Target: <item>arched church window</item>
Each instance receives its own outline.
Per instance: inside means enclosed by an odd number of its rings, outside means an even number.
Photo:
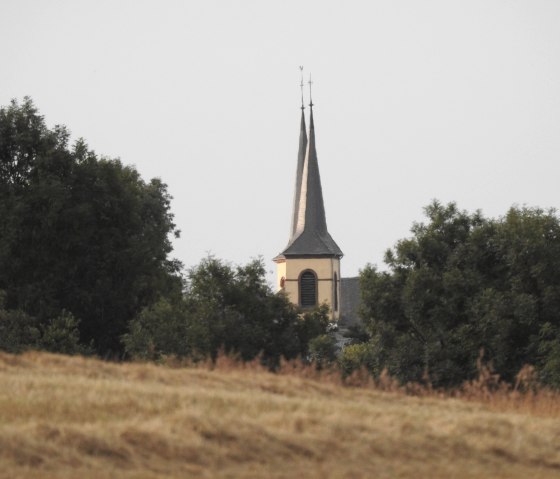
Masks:
[[[333,284],[333,309],[335,312],[338,311],[338,277],[336,272],[334,273]]]
[[[299,284],[300,294],[300,305],[303,307],[314,307],[317,303],[317,278],[315,274],[312,270],[305,270],[300,276]]]

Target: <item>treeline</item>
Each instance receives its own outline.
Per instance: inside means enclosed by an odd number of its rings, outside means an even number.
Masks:
[[[477,359],[482,350],[486,362],[505,380],[512,382],[520,369],[527,364],[535,366],[541,381],[560,388],[560,222],[556,211],[522,207],[512,207],[503,218],[487,219],[479,211],[472,214],[459,210],[454,203],[446,205],[434,202],[424,209],[429,221],[412,226],[412,237],[400,241],[384,255],[388,271],[380,271],[370,264],[361,273],[363,331],[354,331],[358,340],[343,353],[343,366],[347,372],[364,365],[377,377],[384,369],[403,382],[429,380],[436,386],[454,386],[477,376]]]
[[[299,318],[298,313],[285,297],[274,294],[266,283],[262,262],[256,261],[242,267],[235,267],[214,258],[205,259],[184,278],[181,264],[169,257],[172,250],[170,237],[179,233],[174,224],[166,185],[156,178],[146,183],[133,167],[123,165],[119,160],[100,157],[81,140],[69,146],[69,131],[63,126],[48,128],[30,98],[20,103],[14,101],[0,112],[0,349],[16,352],[31,347],[66,353],[91,353],[110,358],[140,357],[153,359],[170,354],[195,358],[215,357],[219,350],[239,355],[243,359],[252,359],[259,354],[272,366],[283,356],[289,358],[307,354],[310,339],[325,332],[328,321],[324,308]]]
[[[429,380],[433,386],[449,387],[477,377],[479,352],[501,377],[510,382],[526,363],[535,366],[541,381],[560,388],[560,221],[556,211],[514,207],[504,217],[492,219],[435,202],[426,208],[427,222],[413,225],[411,237],[400,241],[386,253],[386,272],[369,265],[361,272],[362,326],[351,332],[352,342],[336,357],[326,306],[302,314],[281,294],[276,294],[266,282],[262,260],[238,267],[209,256],[184,275],[181,264],[171,258],[171,237],[180,235],[173,221],[167,187],[158,179],[145,182],[134,168],[96,154],[81,139],[69,146],[69,133],[63,125],[49,129],[28,97],[20,104],[14,101],[0,112],[0,349],[16,352],[30,347],[65,353],[97,354],[102,357],[158,359],[170,355],[198,360],[216,357],[222,351],[248,361],[258,356],[273,369],[282,358],[314,359],[321,368],[337,364],[345,375],[364,367],[376,378],[387,372],[403,382]]]

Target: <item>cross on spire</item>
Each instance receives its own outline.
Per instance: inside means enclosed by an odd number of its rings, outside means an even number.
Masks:
[[[301,78],[300,84],[301,94],[301,109],[304,110],[304,95],[303,90],[304,86],[303,75],[303,66],[299,66]]]
[[[313,107],[312,96],[312,85],[313,83],[311,79],[311,73],[309,76],[309,82],[308,80],[310,95],[310,102],[309,106],[312,108]]]

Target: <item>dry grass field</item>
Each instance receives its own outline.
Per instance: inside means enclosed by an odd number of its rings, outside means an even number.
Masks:
[[[256,367],[178,368],[148,364],[114,364],[97,360],[32,352],[17,356],[0,353],[0,478],[297,478],[301,477],[318,478],[560,478],[560,407],[556,395],[522,401],[514,399],[495,401],[488,397],[477,400],[441,398],[434,394],[421,397],[371,388],[344,387],[334,381],[305,378],[300,373],[273,375]]]

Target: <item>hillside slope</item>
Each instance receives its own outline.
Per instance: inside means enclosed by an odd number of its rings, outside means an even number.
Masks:
[[[0,478],[122,478],[197,477],[290,478],[433,477],[560,478],[560,418],[492,412],[479,404],[450,399],[419,398],[364,389],[347,388],[291,376],[280,376],[254,370],[175,369],[147,364],[114,364],[96,360],[31,352],[17,357],[0,353]]]

